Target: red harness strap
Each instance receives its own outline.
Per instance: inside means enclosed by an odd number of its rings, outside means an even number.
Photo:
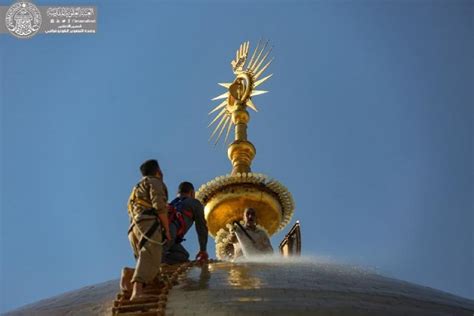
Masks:
[[[183,215],[188,217],[192,219],[193,215],[191,211],[187,210],[177,211],[175,207],[173,205],[169,204],[168,205],[168,217],[169,223],[176,223],[177,227],[177,232],[176,237],[179,238],[183,238],[185,233],[186,225],[185,219],[184,219]]]

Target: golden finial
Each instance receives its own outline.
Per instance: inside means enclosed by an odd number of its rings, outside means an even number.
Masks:
[[[229,242],[228,238],[229,228],[233,222],[241,220],[245,208],[251,207],[255,209],[257,213],[258,223],[272,235],[280,230],[288,224],[294,211],[294,202],[291,194],[283,184],[263,174],[252,172],[250,167],[257,150],[247,138],[247,127],[250,117],[247,107],[257,112],[257,108],[253,102],[253,97],[268,92],[256,89],[273,75],[263,75],[273,61],[270,56],[271,50],[268,42],[260,41],[250,56],[250,44],[248,41],[241,44],[231,62],[232,70],[235,76],[233,81],[229,83],[218,83],[225,88],[226,92],[213,99],[222,101],[208,113],[214,116],[208,126],[214,125],[210,140],[214,139],[216,144],[225,133],[224,146],[234,125],[235,136],[233,141],[228,147],[228,156],[232,163],[232,173],[217,177],[201,186],[196,194],[196,198],[200,200],[205,207],[205,215],[210,235],[216,238],[216,255],[221,259],[226,257],[220,250],[228,250]]]
[[[209,115],[219,111],[209,125],[209,127],[217,123],[211,135],[209,141],[215,137],[215,144],[218,143],[225,130],[227,130],[224,142],[226,145],[232,125],[235,125],[235,138],[233,143],[229,146],[228,155],[233,165],[233,174],[240,172],[250,172],[250,165],[256,153],[255,147],[247,139],[247,124],[250,118],[247,110],[247,106],[256,112],[258,111],[256,105],[252,102],[252,97],[269,92],[267,91],[254,89],[270,78],[272,74],[259,79],[272,62],[274,58],[268,59],[272,49],[268,47],[268,40],[264,44],[261,40],[252,53],[250,60],[247,60],[250,46],[248,41],[241,44],[236,53],[235,59],[231,61],[232,70],[235,75],[234,81],[230,83],[219,83],[219,85],[227,89],[226,92],[212,99],[213,100],[225,99],[212,110]]]

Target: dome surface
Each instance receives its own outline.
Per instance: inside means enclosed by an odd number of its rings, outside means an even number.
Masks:
[[[474,312],[474,301],[446,293],[441,291],[386,277],[357,267],[306,260],[279,259],[273,262],[241,262],[237,263],[223,262],[213,263],[200,267],[192,267],[169,292],[165,315],[179,316],[184,315],[461,315],[472,316]],[[87,287],[29,305],[6,314],[11,316],[24,315],[111,315],[112,301],[118,291],[118,281],[110,281],[105,283]]]

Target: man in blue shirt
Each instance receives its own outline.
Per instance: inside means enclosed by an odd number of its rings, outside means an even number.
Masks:
[[[185,262],[189,260],[189,252],[183,247],[182,242],[186,233],[190,229],[194,222],[199,242],[200,250],[195,259],[199,261],[204,261],[208,259],[207,248],[208,234],[208,230],[204,214],[204,208],[200,201],[195,198],[195,193],[194,186],[189,182],[182,182],[179,186],[178,191],[178,195],[168,206],[169,225],[170,229],[171,239],[163,249],[163,262],[169,264],[173,264]]]

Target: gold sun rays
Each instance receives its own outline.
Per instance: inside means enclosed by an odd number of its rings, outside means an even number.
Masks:
[[[253,96],[264,94],[269,91],[254,89],[259,86],[273,76],[271,74],[259,79],[272,62],[274,58],[269,58],[273,47],[269,47],[269,41],[265,41],[260,40],[252,53],[249,61],[248,58],[250,45],[249,41],[242,43],[236,53],[235,57],[231,62],[232,70],[237,77],[232,83],[217,83],[228,91],[212,99],[212,101],[225,99],[210,111],[209,115],[219,111],[208,126],[209,127],[217,123],[209,139],[210,142],[214,137],[215,146],[226,130],[224,144],[226,146],[231,129],[233,124],[232,119],[232,113],[235,109],[235,101],[239,104],[244,104],[256,112],[258,112],[258,109],[252,100]],[[239,86],[240,95],[247,95],[242,99],[235,99],[240,97],[230,96],[229,89],[236,84],[237,79],[245,81],[246,86]],[[243,93],[245,89],[251,89],[249,94]]]
[[[213,138],[215,135],[214,145],[217,145],[218,142],[223,133],[223,131],[227,129],[224,145],[228,143],[227,142],[230,132],[232,125],[233,125],[231,117],[231,113],[224,108],[214,119],[209,125],[208,127],[217,122],[217,121],[220,117],[220,121],[214,129],[209,139],[210,142]]]

